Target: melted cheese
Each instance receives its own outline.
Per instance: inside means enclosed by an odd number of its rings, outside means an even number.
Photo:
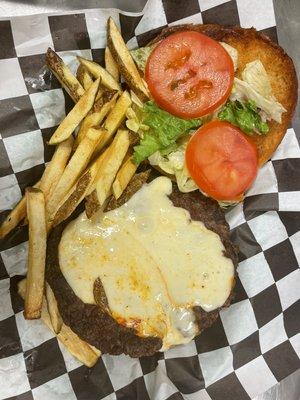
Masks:
[[[192,308],[197,305],[202,307],[205,311],[211,311],[223,305],[231,291],[234,273],[233,261],[223,256],[224,248],[219,236],[205,227],[203,223],[192,221],[189,214],[185,209],[174,207],[168,196],[172,190],[172,183],[167,177],[159,177],[136,193],[128,202],[118,209],[105,213],[99,213],[90,221],[84,213],[70,223],[63,233],[59,248],[59,259],[62,272],[77,296],[85,303],[95,304],[93,293],[93,283],[100,276],[105,291],[112,316],[120,323],[135,328],[139,336],[160,336],[163,341],[163,351],[173,345],[189,342],[198,332]]]

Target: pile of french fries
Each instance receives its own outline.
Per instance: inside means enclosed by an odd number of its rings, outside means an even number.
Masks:
[[[109,18],[107,25],[107,47],[105,51],[105,68],[92,61],[78,57],[79,66],[75,76],[59,56],[49,48],[46,55],[46,64],[75,103],[73,108],[56,129],[49,141],[49,145],[57,145],[52,159],[46,168],[40,180],[31,188],[27,188],[24,196],[4,221],[0,228],[1,240],[23,221],[28,222],[29,234],[28,269],[27,276],[19,285],[19,293],[25,300],[24,315],[27,320],[41,318],[73,355],[86,365],[90,367],[94,365],[100,355],[99,351],[82,340],[64,324],[59,312],[55,297],[50,286],[45,281],[45,266],[47,237],[52,228],[70,216],[79,204],[84,200],[88,217],[92,218],[96,211],[104,208],[109,199],[118,200],[136,173],[137,167],[132,160],[132,134],[126,127],[126,113],[132,102],[132,97],[137,96],[141,101],[145,101],[150,97],[147,88],[113,19]],[[125,85],[121,85],[121,77],[125,80]],[[121,89],[126,85],[126,90]]]

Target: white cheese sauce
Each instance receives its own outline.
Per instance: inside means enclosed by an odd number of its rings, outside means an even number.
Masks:
[[[234,277],[234,267],[232,261],[223,255],[224,247],[218,235],[206,228],[202,222],[192,221],[188,212],[184,209],[175,207],[168,197],[172,190],[171,179],[160,176],[149,184],[145,185],[125,204],[119,208],[105,213],[98,213],[89,221],[84,212],[64,230],[59,247],[59,260],[62,273],[77,296],[85,303],[94,304],[93,285],[96,278],[100,277],[106,293],[111,314],[119,323],[135,328],[140,336],[160,336],[163,341],[162,351],[173,345],[189,342],[198,332],[192,308],[197,305],[202,307],[205,311],[211,311],[223,305],[230,293]]]

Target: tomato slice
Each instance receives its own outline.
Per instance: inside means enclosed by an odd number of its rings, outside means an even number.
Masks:
[[[212,121],[199,128],[189,141],[186,151],[186,165],[191,176],[202,191],[208,195],[218,200],[234,200],[248,189],[253,182],[257,174],[258,164],[257,150],[254,144],[249,141],[241,130],[227,122],[217,121]]]
[[[224,48],[216,41],[203,34],[193,31],[185,31],[172,34],[158,44],[151,53],[146,64],[145,78],[152,96],[160,107],[177,116],[184,118],[197,118],[212,112],[226,101],[231,91],[234,77],[234,69],[232,60]]]

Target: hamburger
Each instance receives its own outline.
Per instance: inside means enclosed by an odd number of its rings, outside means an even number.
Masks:
[[[69,350],[88,366],[94,365],[100,353],[119,354],[124,353],[134,357],[146,356],[190,341],[215,321],[221,308],[229,305],[232,299],[237,261],[237,250],[230,240],[229,228],[221,208],[241,200],[255,178],[259,167],[269,159],[281,141],[293,115],[297,99],[297,80],[293,62],[282,49],[256,30],[214,25],[183,25],[165,29],[147,46],[129,52],[112,18],[108,22],[108,38],[105,53],[106,68],[81,57],[76,77],[59,56],[49,48],[46,55],[46,63],[76,104],[53,133],[48,144],[58,144],[53,157],[40,180],[12,210],[0,227],[0,239],[4,238],[22,221],[29,226],[28,275],[18,288],[25,300],[25,319],[42,318]],[[151,164],[156,172],[145,171]],[[79,127],[75,141],[71,135]]]
[[[138,188],[130,185],[118,200],[112,199],[104,211],[100,209],[90,219],[82,209],[77,209],[70,217],[53,228],[48,239],[46,267],[46,279],[54,293],[62,319],[79,337],[102,352],[115,355],[124,353],[134,357],[146,356],[192,340],[215,321],[221,308],[229,305],[232,299],[237,261],[237,250],[230,240],[228,224],[220,207],[240,201],[256,177],[257,169],[269,159],[281,141],[292,117],[297,99],[297,81],[293,62],[282,49],[256,30],[214,25],[183,25],[165,29],[145,47],[130,52],[140,73],[137,80],[127,58],[120,55],[120,41],[115,23],[110,19],[108,23],[108,46],[127,84],[131,90],[132,105],[127,111],[127,126],[135,138],[133,160],[139,172],[144,162],[150,163],[161,174]]]

